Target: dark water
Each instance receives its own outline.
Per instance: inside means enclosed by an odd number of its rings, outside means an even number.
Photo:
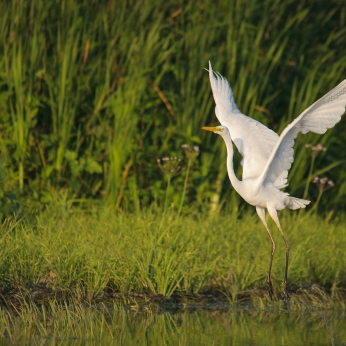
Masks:
[[[303,345],[346,345],[346,317],[345,312],[326,311],[322,312],[302,312],[243,310],[215,311],[196,311],[188,313],[168,313],[156,314],[148,312],[135,313],[127,311],[106,312],[91,309],[83,318],[79,318],[77,314],[61,315],[61,320],[55,315],[53,319],[47,318],[43,322],[34,324],[29,327],[27,322],[17,326],[13,325],[7,327],[7,332],[3,330],[0,345],[150,345],[262,345]]]
[[[167,313],[162,315],[143,318],[139,316],[127,316],[122,327],[117,327],[117,336],[122,335],[114,344],[125,345],[135,344],[140,345],[260,345],[339,345],[346,340],[346,319],[345,314],[336,314],[330,313],[322,315],[318,314],[295,314],[283,312],[279,313],[248,311],[234,311],[223,312],[198,312],[173,315]]]

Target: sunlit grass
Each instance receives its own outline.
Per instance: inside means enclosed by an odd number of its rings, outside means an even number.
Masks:
[[[255,214],[246,213],[239,219],[235,215],[209,216],[201,214],[178,216],[178,212],[168,208],[165,214],[152,209],[135,214],[115,213],[109,209],[98,207],[91,212],[50,206],[43,212],[20,221],[3,224],[0,242],[0,269],[3,285],[13,287],[27,287],[33,284],[43,283],[52,288],[63,289],[77,293],[91,300],[101,294],[106,286],[123,293],[131,292],[158,293],[169,297],[173,292],[190,293],[199,293],[210,290],[220,290],[231,296],[242,290],[264,288],[271,246],[265,230]],[[315,284],[336,292],[346,284],[345,260],[344,251],[346,244],[344,217],[330,222],[315,215],[281,212],[281,223],[291,246],[289,280],[293,288],[308,284]],[[273,268],[273,280],[276,291],[282,291],[284,264],[284,244],[274,225],[269,223],[277,245]]]
[[[2,163],[0,167],[0,215],[1,219],[0,256],[1,303],[8,309],[0,310],[0,334],[7,343],[20,344],[39,334],[38,344],[47,340],[85,343],[91,340],[97,344],[107,334],[107,345],[114,341],[114,328],[131,325],[123,314],[122,322],[83,304],[103,301],[108,290],[119,294],[124,305],[140,310],[140,304],[131,293],[145,293],[145,297],[181,295],[189,307],[188,294],[219,292],[233,305],[245,290],[251,290],[253,305],[281,309],[282,301],[271,302],[256,292],[263,292],[270,254],[270,243],[264,228],[253,211],[244,211],[240,197],[230,188],[226,171],[224,143],[217,137],[203,135],[200,126],[216,124],[210,87],[205,67],[208,61],[230,81],[239,109],[278,132],[302,111],[344,78],[346,69],[346,5],[338,0],[322,4],[319,0],[279,2],[275,0],[245,3],[241,0],[215,2],[208,0],[183,4],[175,1],[123,1],[74,1],[13,0],[0,2],[0,148]],[[292,290],[302,287],[300,294],[292,294],[290,307],[304,310],[308,306],[346,306],[340,295],[346,286],[345,256],[346,240],[346,220],[343,214],[346,205],[345,120],[321,137],[309,134],[297,138],[294,164],[290,172],[288,193],[313,200],[312,207],[300,212],[281,211],[280,220],[291,247],[289,278]],[[284,264],[284,246],[276,227],[270,222],[277,245],[272,274],[275,291],[282,291]],[[147,328],[157,320],[149,312],[138,335],[130,330],[126,337],[133,343],[139,340],[154,340]],[[13,191],[26,209],[35,210],[48,203],[46,210],[13,222],[4,218],[19,210]],[[176,175],[169,177],[161,172],[157,158],[178,157],[180,168]],[[154,326],[165,335],[180,322],[170,315]],[[310,183],[315,175],[326,176],[336,184],[327,191]],[[200,145],[199,157],[193,159],[183,152],[181,144]],[[70,206],[87,201],[91,204],[109,205],[86,211]],[[321,144],[328,149],[315,157],[305,143]],[[41,306],[40,289],[50,290],[50,299]],[[178,338],[173,343],[190,344],[189,336]],[[56,305],[60,296],[68,298],[67,306]],[[269,318],[265,329],[275,328],[275,321]],[[184,316],[185,329],[191,331],[188,316]],[[224,319],[227,328],[235,321],[229,316]],[[316,328],[324,325],[323,319],[317,316]],[[314,287],[315,295],[304,288]]]

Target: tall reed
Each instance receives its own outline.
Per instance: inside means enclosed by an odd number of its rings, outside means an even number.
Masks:
[[[201,154],[191,167],[186,183],[184,174],[177,175],[171,182],[173,204],[179,209],[183,188],[187,205],[201,207],[207,198],[211,210],[219,210],[225,206],[234,211],[242,207],[240,199],[229,186],[225,164],[225,149],[221,139],[200,132],[200,126],[217,123],[213,111],[213,102],[207,74],[203,69],[211,59],[214,69],[229,79],[239,108],[246,114],[279,131],[308,106],[343,79],[346,64],[345,23],[346,5],[336,0],[322,6],[319,1],[253,2],[245,5],[241,0],[214,2],[209,0],[183,5],[176,1],[161,2],[155,1],[125,1],[120,4],[114,1],[30,1],[16,0],[0,3],[0,22],[2,34],[0,38],[0,148],[8,178],[7,187],[34,201],[48,202],[65,190],[71,200],[83,201],[100,197],[118,209],[131,209],[154,203],[164,207],[165,190],[156,161],[161,157],[174,155],[183,158],[182,144],[201,145]],[[296,158],[290,174],[290,192],[300,195],[309,180],[309,152],[303,148],[305,144],[319,142],[329,150],[315,162],[315,173],[325,172],[337,185],[321,203],[321,207],[343,210],[346,205],[345,188],[345,121],[323,136],[311,135],[297,137]],[[311,184],[307,196],[315,201],[319,192]],[[189,166],[186,160],[183,171]]]

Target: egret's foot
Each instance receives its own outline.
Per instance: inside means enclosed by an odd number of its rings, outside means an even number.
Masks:
[[[274,291],[272,283],[270,279],[268,277],[267,282],[267,288],[268,294],[271,300],[273,300],[274,296]]]

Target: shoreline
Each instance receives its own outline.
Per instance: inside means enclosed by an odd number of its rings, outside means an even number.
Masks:
[[[34,284],[26,287],[1,287],[0,292],[0,304],[2,309],[15,310],[19,311],[23,308],[32,304],[39,306],[54,302],[58,304],[89,304],[95,306],[112,306],[117,305],[126,310],[160,312],[185,312],[193,310],[228,310],[233,308],[242,309],[264,309],[268,308],[275,309],[305,310],[312,309],[325,310],[329,309],[346,310],[346,289],[331,291],[315,284],[302,286],[296,289],[292,289],[290,295],[291,299],[289,305],[284,302],[282,292],[277,292],[274,301],[269,299],[266,289],[249,289],[232,294],[226,291],[213,290],[197,293],[174,292],[171,296],[165,296],[161,294],[155,294],[136,292],[121,292],[111,287],[106,287],[103,291],[93,292],[80,287],[67,289],[58,287],[49,287],[43,284]]]

